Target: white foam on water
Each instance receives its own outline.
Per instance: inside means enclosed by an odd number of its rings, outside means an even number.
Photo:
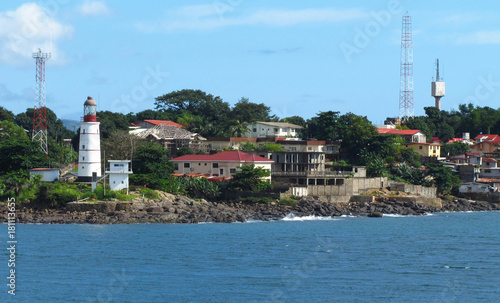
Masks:
[[[291,213],[280,220],[285,221],[325,221],[338,220],[340,219],[336,219],[330,216],[325,217],[312,215],[306,216],[297,216]]]
[[[385,214],[384,212],[383,217],[398,217],[396,218],[404,217],[408,217],[408,215],[392,214]]]

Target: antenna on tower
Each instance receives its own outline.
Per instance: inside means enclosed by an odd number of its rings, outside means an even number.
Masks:
[[[413,83],[414,85],[413,76],[413,55],[412,32],[412,21],[407,11],[402,19],[401,49],[400,74],[399,112],[399,116],[402,123],[406,122],[410,117],[414,117],[414,104]]]
[[[42,53],[41,48],[37,53],[33,53],[32,57],[36,60],[36,92],[34,109],[33,120],[33,130],[32,141],[39,141],[41,150],[48,158],[47,131],[46,100],[45,83],[45,61],[51,58],[51,53]]]
[[[431,94],[435,99],[435,106],[439,111],[440,109],[440,101],[443,96],[445,96],[445,83],[441,77],[440,79],[439,70],[439,59],[436,59],[436,81],[431,82]]]

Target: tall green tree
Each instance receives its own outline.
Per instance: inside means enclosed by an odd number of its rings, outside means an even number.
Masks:
[[[14,121],[14,113],[9,110],[8,110],[2,106],[0,106],[0,121]]]

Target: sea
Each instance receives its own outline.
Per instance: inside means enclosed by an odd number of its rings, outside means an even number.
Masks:
[[[386,215],[381,218],[353,217],[297,217],[290,215],[281,220],[265,222],[186,224],[129,224],[107,225],[75,224],[64,225],[16,224],[15,279],[15,295],[8,294],[9,252],[4,248],[1,255],[0,270],[4,280],[0,302],[426,302],[500,302],[500,212],[457,212],[410,216]],[[3,246],[7,247],[7,224],[2,224]]]

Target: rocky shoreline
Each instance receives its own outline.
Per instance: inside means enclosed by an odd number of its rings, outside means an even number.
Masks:
[[[182,196],[176,196],[164,193],[159,200],[143,201],[139,199],[128,202],[71,203],[64,209],[20,209],[16,210],[16,222],[21,223],[63,224],[78,223],[102,224],[135,223],[188,223],[221,222],[228,223],[255,220],[268,221],[281,219],[291,214],[298,217],[311,216],[331,217],[344,215],[367,216],[375,214],[423,215],[427,213],[450,211],[500,211],[500,203],[456,199],[452,202],[444,201],[441,208],[421,205],[406,201],[399,201],[395,198],[383,198],[371,203],[362,202],[340,203],[321,202],[311,197],[302,198],[298,204],[291,206],[274,203],[262,204],[229,203],[219,202],[210,202],[203,200],[195,200]],[[7,208],[3,205],[0,211],[0,222],[7,222]]]

